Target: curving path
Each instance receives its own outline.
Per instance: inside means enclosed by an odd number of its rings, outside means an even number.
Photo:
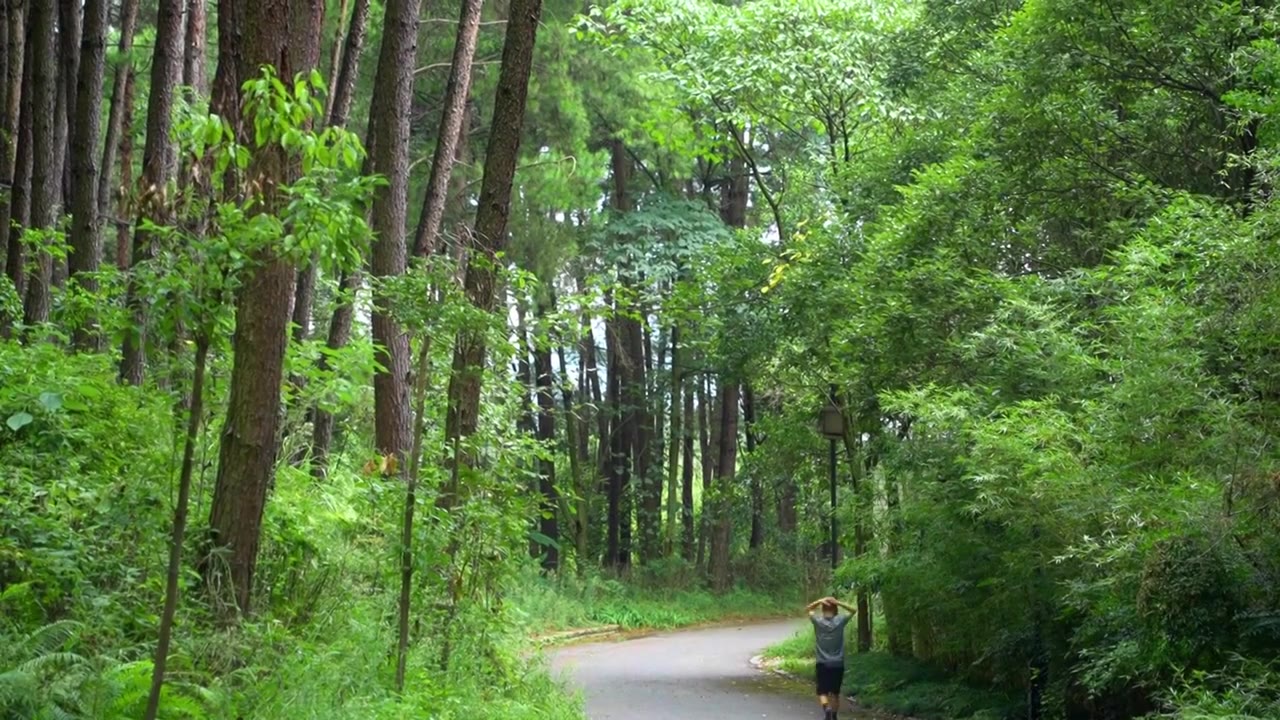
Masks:
[[[796,620],[759,624],[737,625],[660,634],[633,640],[584,644],[562,648],[551,655],[553,668],[584,693],[587,715],[590,720],[687,720],[713,718],[776,718],[782,720],[817,720],[822,714],[808,687],[753,668],[749,660],[768,646],[787,638],[805,625]]]

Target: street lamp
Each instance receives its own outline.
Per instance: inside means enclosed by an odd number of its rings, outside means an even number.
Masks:
[[[837,387],[832,383],[826,405],[822,408],[819,418],[819,430],[829,441],[830,522],[830,550],[832,569],[836,570],[838,553],[836,508],[837,502],[837,441],[842,441],[844,437],[844,419],[843,412],[837,403]]]

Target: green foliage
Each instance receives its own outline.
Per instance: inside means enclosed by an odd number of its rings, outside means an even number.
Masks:
[[[1021,716],[1018,698],[956,681],[937,669],[911,659],[876,651],[868,653],[851,654],[846,657],[846,673],[842,691],[860,706],[924,720],[1002,720]],[[768,648],[766,658],[784,671],[808,679],[814,676],[814,653],[812,632],[805,629],[790,639]]]
[[[649,629],[669,629],[696,624],[771,617],[792,614],[800,601],[794,590],[789,593],[764,593],[743,587],[720,596],[703,589],[691,589],[693,570],[676,558],[644,569],[644,575],[626,583],[592,574],[583,577],[563,576],[556,578],[534,576],[531,570],[525,574],[509,601],[510,611],[531,634],[605,625],[617,625],[626,630]]]

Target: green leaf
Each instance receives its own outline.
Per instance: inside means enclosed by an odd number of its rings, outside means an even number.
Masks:
[[[63,403],[61,394],[50,392],[44,392],[39,395],[38,400],[42,407],[51,412],[55,412],[61,408]]]
[[[34,419],[32,415],[26,412],[19,412],[12,415],[7,419],[6,423],[10,429],[16,432],[27,425],[31,423]]]

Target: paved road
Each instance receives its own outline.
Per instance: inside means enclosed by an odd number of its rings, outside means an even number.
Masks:
[[[708,718],[802,720],[817,720],[822,714],[808,687],[756,670],[748,661],[766,647],[790,636],[804,625],[795,621],[722,627],[662,634],[626,641],[574,645],[558,651],[551,657],[554,669],[584,691],[587,715],[592,720],[702,720]]]

